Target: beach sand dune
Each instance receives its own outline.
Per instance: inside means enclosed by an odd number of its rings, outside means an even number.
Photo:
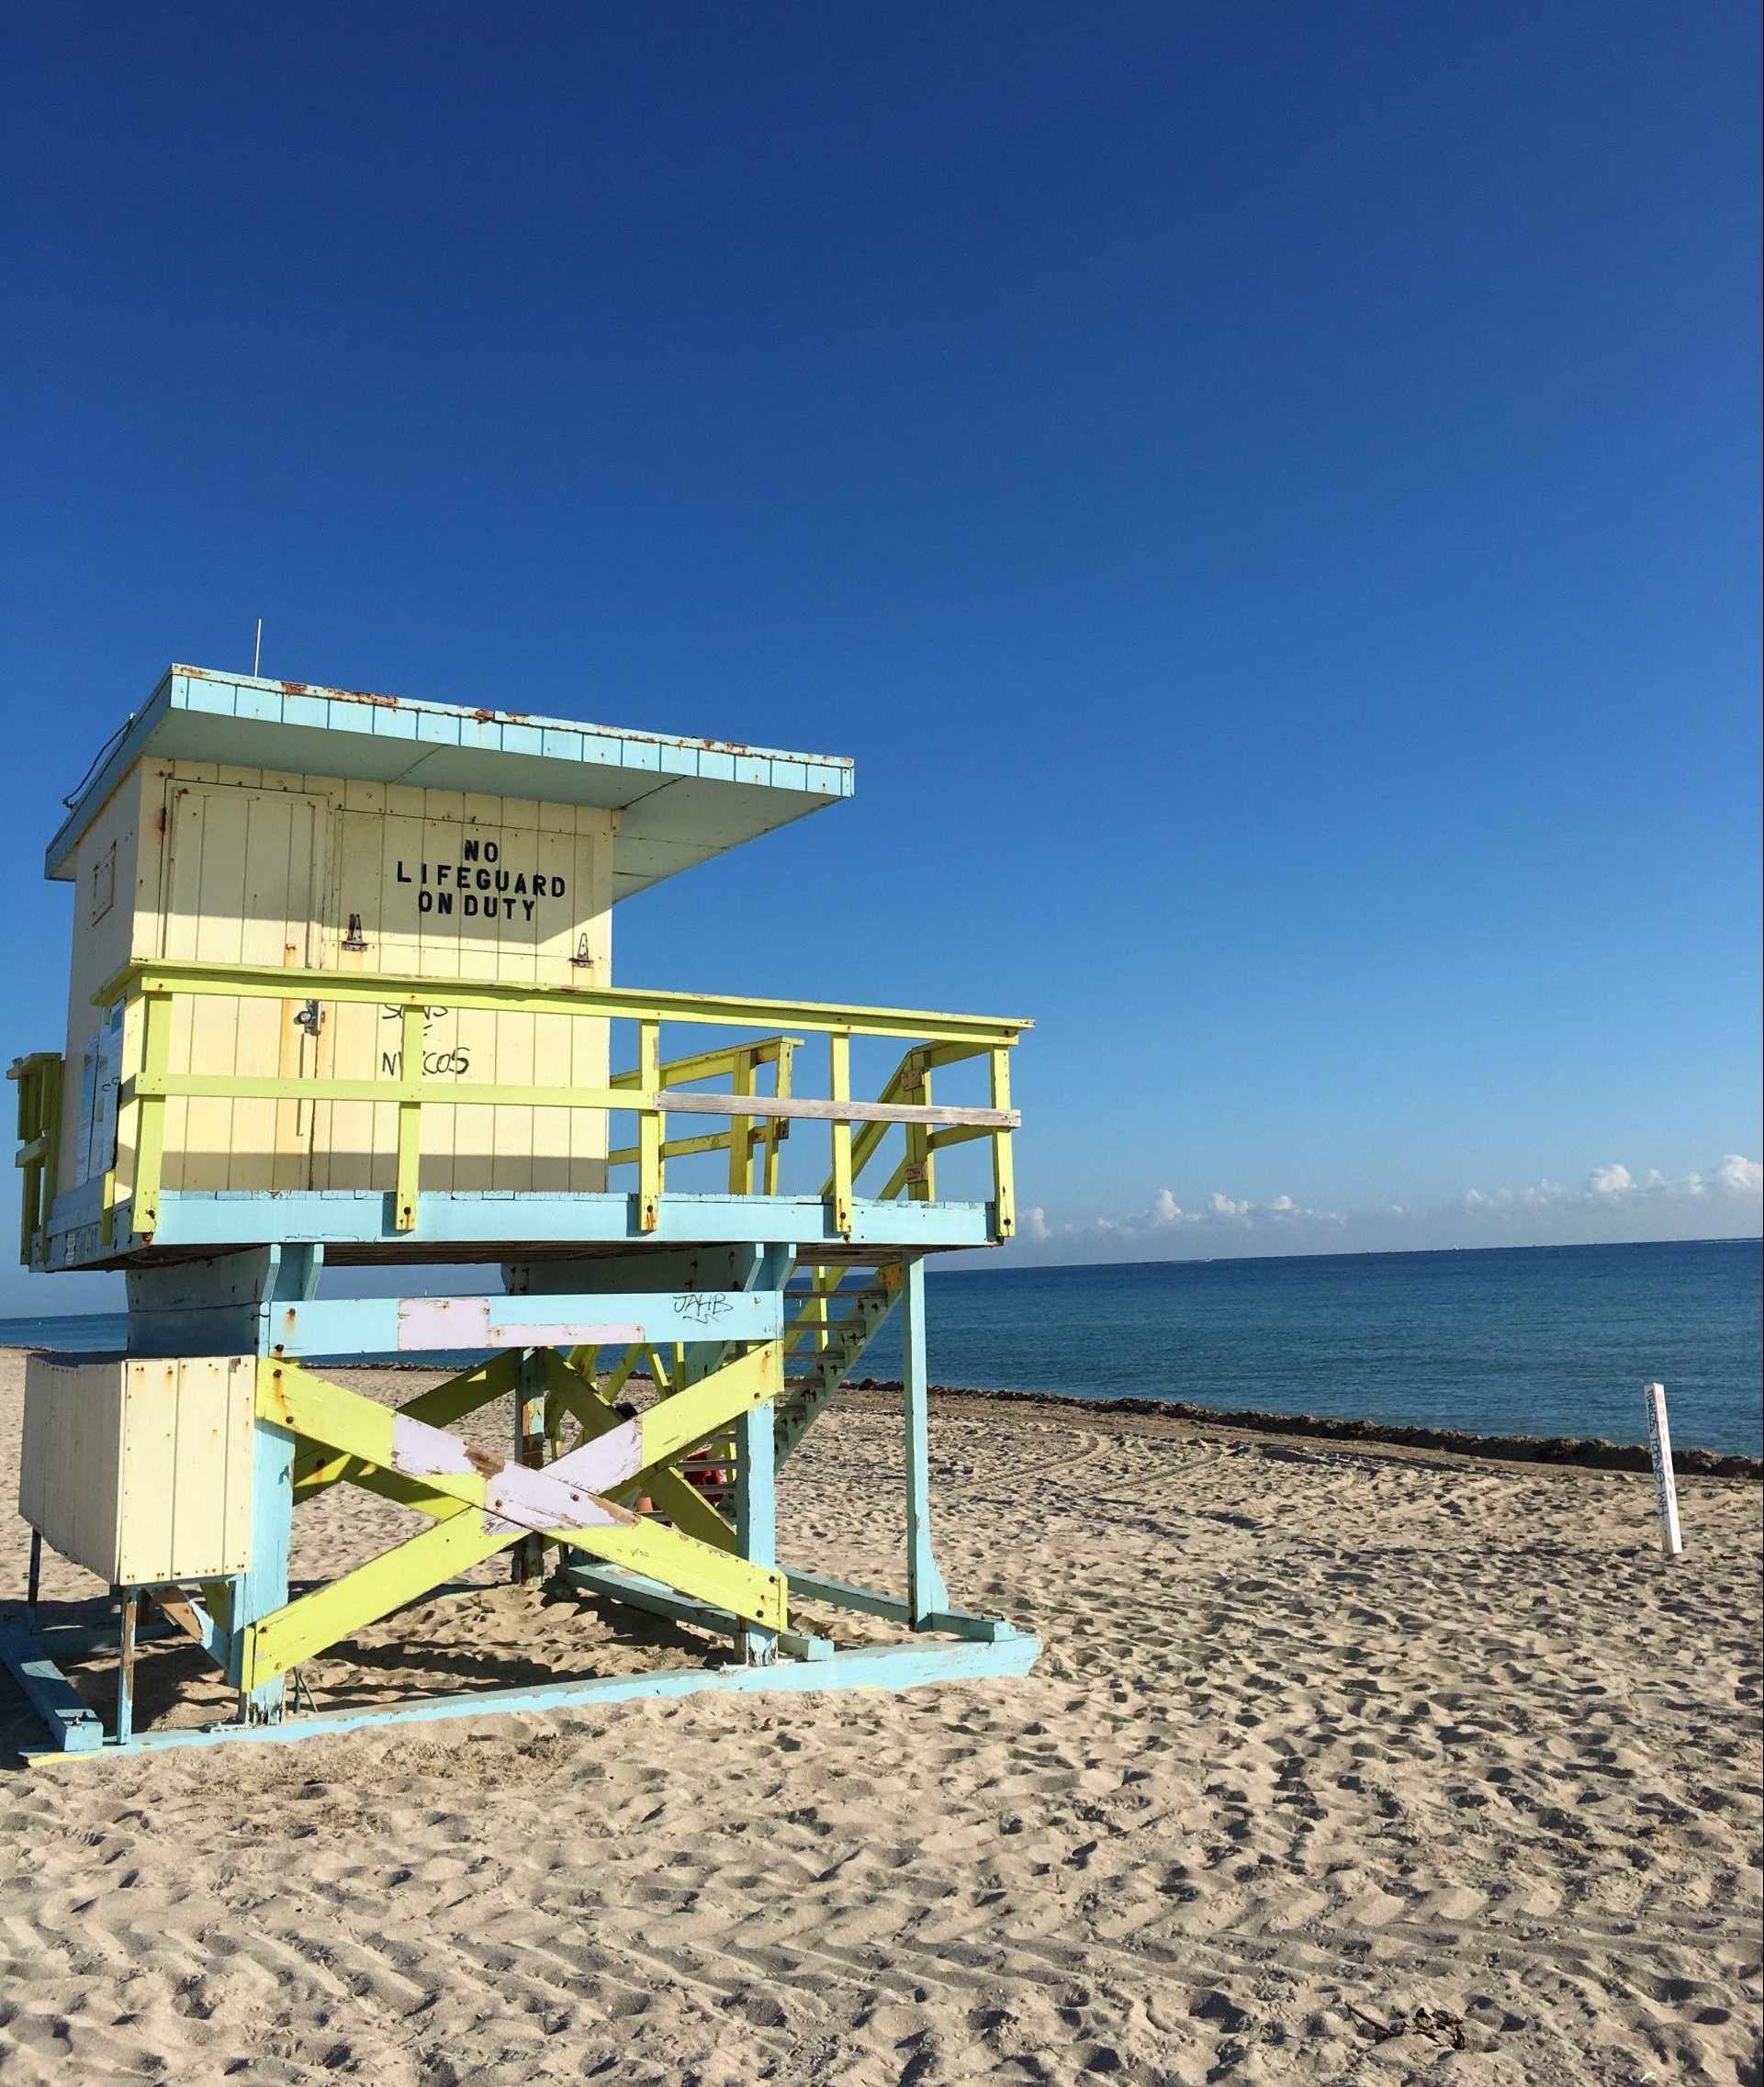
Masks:
[[[1760,1488],[1736,1481],[1684,1483],[1685,1558],[1661,1564],[1645,1477],[1275,1441],[1158,1419],[945,1398],[932,1415],[938,1551],[955,1599],[1031,1624],[1048,1648],[1028,1679],[897,1694],[688,1700],[32,1768],[16,1752],[36,1733],[9,1690],[0,1696],[5,1871],[0,1893],[0,2081],[372,2081],[382,2087],[488,2081],[788,2082],[1599,2082],[1760,2079]],[[320,1704],[675,1661],[703,1644],[662,1624],[623,1623],[487,1572],[482,1590],[408,1611],[308,1670]],[[900,1411],[886,1395],[850,1395],[812,1437],[781,1481],[782,1554],[899,1585]],[[305,1520],[294,1569],[331,1569],[385,1543],[383,1510],[340,1492]],[[159,1649],[142,1657],[146,1714],[220,1715],[196,1655]],[[0,1498],[12,1496],[22,1360],[0,1356]],[[25,1530],[6,1517],[0,1588],[23,1590]],[[95,1583],[51,1559],[47,1600],[90,1599]],[[408,1397],[410,1377],[354,1377]]]

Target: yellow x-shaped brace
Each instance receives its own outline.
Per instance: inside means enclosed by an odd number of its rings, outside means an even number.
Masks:
[[[641,1485],[628,1487],[619,1495],[624,1501],[640,1490],[648,1495],[657,1511],[682,1532],[719,1550],[734,1552],[736,1532],[715,1507],[671,1463],[659,1464],[643,1474]],[[543,1352],[548,1421],[554,1409],[567,1411],[578,1420],[585,1437],[596,1437],[621,1424],[624,1418],[616,1409],[612,1390],[603,1391],[555,1350]]]
[[[534,1471],[475,1448],[410,1412],[397,1413],[288,1362],[259,1363],[257,1417],[295,1433],[309,1455],[312,1445],[352,1461],[342,1475],[383,1475],[390,1490],[436,1517],[433,1527],[248,1627],[242,1682],[253,1689],[532,1533],[617,1563],[747,1621],[779,1631],[787,1625],[786,1578],[684,1532],[634,1514],[608,1496],[626,1493],[748,1409],[771,1399],[782,1385],[781,1351],[773,1341],[758,1347],[633,1420],[618,1418],[548,1467]]]
[[[514,1390],[518,1386],[525,1351],[505,1351],[435,1386],[396,1408],[401,1415],[444,1428]],[[340,1481],[361,1485],[431,1512],[439,1496],[426,1496],[423,1488],[346,1454],[304,1441],[297,1450],[292,1474],[293,1496],[297,1505]]]

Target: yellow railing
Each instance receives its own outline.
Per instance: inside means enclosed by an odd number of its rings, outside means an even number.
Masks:
[[[1020,1118],[1010,1106],[1008,1052],[1028,1023],[903,1010],[597,988],[466,983],[387,974],[149,959],[130,966],[95,996],[101,1010],[140,1004],[118,1100],[124,1146],[132,1146],[131,1231],[140,1237],[158,1229],[167,1101],[174,1098],[395,1104],[397,1110],[395,1229],[415,1229],[424,1105],[624,1111],[636,1116],[636,1140],[610,1153],[609,1165],[636,1164],[640,1229],[657,1229],[669,1157],[726,1149],[732,1194],[777,1193],[778,1149],[793,1122],[826,1123],[831,1160],[825,1187],[837,1232],[852,1232],[853,1184],[893,1125],[903,1126],[907,1148],[882,1196],[934,1199],[934,1151],[958,1140],[990,1139],[996,1238],[1015,1233],[1011,1136]],[[401,1049],[396,1074],[379,1079],[337,1079],[277,1072],[176,1073],[170,1069],[173,1004],[180,996],[375,1004],[398,1014]],[[601,1087],[445,1083],[423,1077],[423,1022],[439,1011],[560,1015],[635,1023],[637,1063]],[[854,1101],[849,1089],[852,1038],[904,1040],[906,1053],[878,1101]],[[933,1070],[978,1057],[989,1060],[990,1105],[984,1108],[935,1105],[930,1098]],[[660,1036],[665,1022],[767,1031],[721,1049],[664,1061]],[[797,1031],[827,1037],[828,1093],[822,1098],[797,1092],[803,1038]],[[669,1138],[669,1118],[727,1118],[725,1131]],[[727,1078],[728,1092],[709,1092],[685,1083]],[[761,1071],[771,1068],[771,1092],[758,1092]]]
[[[60,1054],[39,1052],[14,1061],[6,1075],[17,1084],[17,1135],[20,1141],[15,1162],[23,1172],[21,1200],[21,1259],[28,1267],[46,1257],[49,1217],[56,1191],[63,1083],[63,1060]]]
[[[734,1094],[750,1096],[758,1092],[757,1077],[763,1067],[772,1066],[772,1096],[789,1099],[792,1092],[794,1053],[804,1039],[781,1035],[660,1064],[657,1083],[662,1087],[727,1078]],[[729,1193],[754,1194],[758,1154],[762,1194],[776,1194],[780,1147],[789,1134],[789,1120],[774,1117],[760,1121],[732,1118],[726,1132],[662,1139],[660,1161],[725,1150],[729,1159]],[[609,1168],[640,1162],[641,1145],[630,1145],[609,1152]],[[611,1086],[621,1093],[635,1090],[639,1074],[635,1069],[612,1075]]]

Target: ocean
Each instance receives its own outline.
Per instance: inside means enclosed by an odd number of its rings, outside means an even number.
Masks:
[[[1199,1405],[1508,1434],[1646,1441],[1642,1384],[1666,1384],[1675,1445],[1758,1455],[1764,1450],[1764,1259],[1758,1240],[1166,1262],[1031,1271],[949,1271],[927,1286],[928,1359],[935,1382],[977,1387],[1188,1400]],[[864,1366],[879,1375],[899,1373],[897,1339],[882,1365],[883,1340],[868,1351]]]
[[[935,1383],[1101,1398],[1128,1397],[1500,1434],[1646,1440],[1642,1383],[1665,1383],[1676,1446],[1764,1454],[1764,1258],[1756,1240],[1142,1263],[1098,1267],[1012,1270],[936,1263],[927,1288],[927,1357]],[[103,1349],[121,1345],[120,1314],[0,1320],[0,1344]],[[899,1375],[897,1319],[863,1357],[863,1375]]]

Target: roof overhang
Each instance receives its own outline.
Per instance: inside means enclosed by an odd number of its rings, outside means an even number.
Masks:
[[[613,897],[623,898],[853,793],[854,766],[850,759],[633,731],[517,712],[383,696],[174,666],[118,737],[49,847],[45,871],[51,879],[73,876],[72,852],[86,826],[133,762],[144,757],[195,759],[317,777],[365,780],[618,810],[621,815],[613,853]]]

